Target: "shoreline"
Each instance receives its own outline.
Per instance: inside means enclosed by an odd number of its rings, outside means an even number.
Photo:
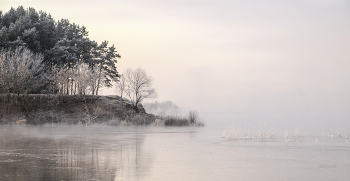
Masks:
[[[172,126],[204,126],[204,123],[198,120],[198,115],[191,115],[192,117],[157,116],[152,114],[147,113],[142,104],[138,105],[138,112],[136,112],[130,102],[125,99],[121,100],[120,96],[114,95],[70,95],[48,94],[0,94],[0,125],[42,125],[46,124],[69,125],[91,125],[96,124],[119,125],[123,126],[136,125]]]

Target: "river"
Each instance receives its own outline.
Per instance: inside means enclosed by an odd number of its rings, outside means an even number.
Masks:
[[[350,180],[350,145],[348,136],[344,134],[342,136],[319,134],[305,134],[287,141],[283,136],[283,131],[275,134],[273,138],[263,139],[222,138],[224,128],[215,126],[195,127],[115,126],[99,125],[88,126],[78,125],[71,126],[65,125],[21,126],[1,125],[0,130],[0,181],[15,180],[19,181],[30,180],[156,180],[162,181],[183,180],[293,180]]]

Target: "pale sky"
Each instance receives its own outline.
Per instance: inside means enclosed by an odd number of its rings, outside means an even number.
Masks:
[[[155,0],[101,0],[97,1],[87,0],[76,1],[70,0],[51,1],[41,0],[0,0],[0,10],[7,12],[11,6],[16,8],[22,4],[24,8],[33,7],[38,11],[43,9],[57,20],[64,18],[73,23],[86,26],[91,40],[99,42],[106,40],[115,45],[122,58],[118,60],[117,68],[121,72],[128,68],[143,67],[154,80],[154,85],[158,93],[158,101],[172,101],[179,106],[188,109],[194,109],[204,113],[213,112],[229,115],[227,119],[233,119],[242,121],[257,120],[276,122],[321,123],[327,126],[336,123],[339,127],[350,126],[350,0],[291,0],[287,1],[273,0],[236,0],[169,0],[165,1]],[[105,90],[103,94],[114,94],[114,90]]]

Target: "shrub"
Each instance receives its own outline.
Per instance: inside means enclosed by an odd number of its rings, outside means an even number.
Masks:
[[[194,124],[199,121],[198,112],[194,110],[193,110],[191,111],[190,111],[188,115],[188,119],[190,124]]]
[[[166,127],[167,126],[185,126],[189,125],[189,123],[187,119],[186,118],[176,117],[169,117],[167,118],[166,118],[164,123]]]

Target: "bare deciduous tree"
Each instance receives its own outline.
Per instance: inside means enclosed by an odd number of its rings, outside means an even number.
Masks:
[[[139,112],[138,108],[138,104],[142,102],[144,99],[149,98],[155,98],[157,95],[156,90],[154,89],[152,84],[153,80],[150,76],[147,75],[145,70],[139,67],[138,68],[134,70],[130,69],[127,69],[125,73],[122,75],[126,77],[125,78],[126,83],[125,90],[126,95],[128,96],[133,107],[136,112]]]
[[[116,82],[116,91],[120,96],[122,104],[123,106],[123,93],[125,92],[127,84],[126,80],[126,76],[122,75],[120,75],[120,76]]]
[[[91,94],[93,95],[96,88],[96,83],[97,79],[96,70],[95,72],[93,68],[92,70],[87,64],[80,62],[79,63],[70,68],[64,68],[52,67],[51,70],[50,74],[47,75],[47,79],[51,81],[55,84],[56,88],[61,95],[65,94],[69,95],[77,95],[75,94],[84,95]]]
[[[57,90],[60,95],[62,95],[66,93],[66,91],[65,91],[68,85],[67,82],[72,75],[71,74],[72,71],[68,70],[70,69],[58,68],[57,66],[53,66],[51,69],[51,72],[47,74],[46,75],[47,80],[48,80],[54,84],[54,89]]]
[[[102,67],[98,65],[95,65],[91,70],[91,75],[94,75],[91,77],[91,81],[92,95],[98,95],[99,89],[105,86],[107,86],[108,88],[106,81],[103,80],[106,76],[107,75],[105,71],[101,69],[103,68]]]

